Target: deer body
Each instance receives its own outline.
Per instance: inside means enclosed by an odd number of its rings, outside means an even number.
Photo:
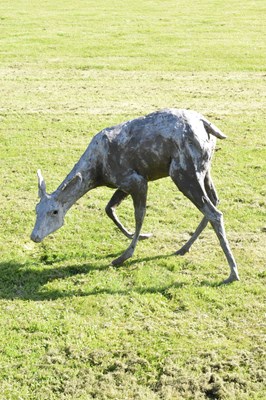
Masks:
[[[193,111],[186,110],[166,109],[103,130],[94,136],[86,151],[59,187],[50,195],[46,193],[45,182],[38,171],[40,203],[36,207],[37,217],[35,226],[31,236],[32,240],[39,242],[46,236],[62,226],[65,214],[72,205],[89,190],[99,186],[106,186],[117,189],[106,207],[107,214],[124,234],[132,240],[130,245],[122,255],[113,261],[113,265],[119,265],[133,255],[138,239],[148,238],[151,234],[140,234],[141,228],[145,214],[148,182],[165,177],[170,176],[179,189],[186,195],[205,216],[190,239],[176,254],[185,254],[209,221],[213,226],[229,264],[231,272],[227,282],[239,279],[236,265],[225,235],[222,214],[217,210],[218,198],[210,176],[210,164],[216,141],[216,137],[223,139],[225,135],[201,115]],[[129,193],[133,200],[135,215],[135,234],[129,233],[119,220],[115,213],[116,208]]]

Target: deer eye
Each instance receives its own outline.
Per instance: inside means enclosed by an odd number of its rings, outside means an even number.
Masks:
[[[54,210],[53,212],[52,210],[52,215],[57,215],[58,214],[58,210]]]

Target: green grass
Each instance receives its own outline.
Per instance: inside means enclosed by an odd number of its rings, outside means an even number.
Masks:
[[[107,399],[173,400],[180,399],[256,400],[265,398],[265,260],[266,203],[265,98],[265,1],[194,1],[119,1],[24,1],[0,2],[0,70],[1,92],[0,115],[0,195],[1,213],[0,238],[0,400]],[[119,268],[110,267],[111,261],[125,249],[128,243],[103,212],[112,193],[111,189],[101,188],[91,192],[79,201],[67,215],[65,227],[37,246],[29,238],[35,219],[34,209],[37,199],[36,169],[41,168],[49,191],[54,190],[79,158],[93,135],[105,127],[164,107],[192,108],[205,114],[228,135],[228,139],[218,143],[213,166],[213,177],[220,196],[229,240],[239,267],[241,282],[226,286],[218,285],[230,272],[212,229],[207,228],[189,254],[179,258],[172,255],[188,238],[200,219],[199,213],[168,179],[150,183],[147,213],[143,230],[155,234],[150,240],[139,242],[134,257]],[[127,199],[119,209],[119,214],[127,226],[133,227],[133,213],[131,201]]]

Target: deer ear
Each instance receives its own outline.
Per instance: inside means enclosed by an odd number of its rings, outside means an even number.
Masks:
[[[63,186],[58,196],[58,200],[63,203],[69,202],[73,196],[75,190],[78,189],[82,181],[82,177],[81,173],[77,173],[74,177]]]
[[[46,192],[46,185],[43,177],[41,173],[41,172],[40,168],[37,172],[38,180],[38,194],[39,198],[43,198],[41,197],[45,196]]]

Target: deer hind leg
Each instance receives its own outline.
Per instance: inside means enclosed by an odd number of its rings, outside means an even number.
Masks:
[[[117,206],[119,206],[122,201],[129,195],[125,192],[119,189],[117,189],[108,203],[105,209],[106,213],[119,229],[127,238],[132,239],[133,239],[134,235],[134,233],[129,232],[120,221],[115,212]],[[146,233],[148,234],[140,234],[139,236],[139,240],[149,239],[153,235],[150,233]]]
[[[230,275],[223,283],[229,283],[239,279],[237,266],[232,253],[228,242],[226,236],[222,214],[211,201],[203,185],[197,177],[195,171],[172,169],[170,176],[185,196],[189,198],[204,215],[205,219],[210,222],[219,240],[222,249],[228,262],[230,269]]]
[[[183,255],[190,251],[190,249],[193,244],[208,224],[208,220],[206,216],[204,216],[197,228],[190,238],[179,250],[174,253],[176,255]],[[204,183],[205,189],[207,193],[209,198],[214,206],[218,206],[219,200],[213,182],[210,175],[209,171],[208,171],[205,178]]]
[[[130,176],[123,180],[120,184],[121,189],[132,196],[134,206],[135,222],[135,232],[133,236],[132,241],[130,245],[121,256],[116,259],[111,263],[114,265],[121,265],[122,263],[133,255],[137,242],[139,238],[141,229],[145,215],[146,209],[147,187],[147,181],[141,176],[134,172]]]
[[[186,243],[178,250],[173,254],[178,255],[184,255],[188,252],[189,252],[191,247],[205,228],[207,226],[208,222],[208,221],[207,217],[203,217],[203,218],[199,224],[195,231]]]

